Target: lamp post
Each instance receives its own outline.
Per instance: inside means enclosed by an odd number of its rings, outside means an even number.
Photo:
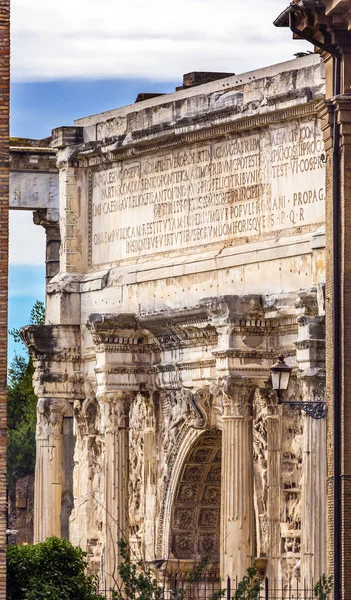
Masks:
[[[306,401],[284,400],[282,392],[288,389],[292,368],[285,361],[283,355],[279,355],[276,363],[270,367],[272,383],[272,388],[276,391],[277,397],[277,404],[287,404],[292,408],[299,408],[314,419],[320,419],[325,418],[326,412],[325,403],[324,399],[310,400]]]

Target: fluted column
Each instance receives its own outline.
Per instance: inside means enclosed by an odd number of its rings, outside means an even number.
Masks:
[[[304,419],[303,457],[302,467],[303,471],[302,508],[301,561],[301,576],[307,581],[318,580],[322,574],[326,572],[326,446],[325,442],[326,436],[326,423],[325,419],[316,420],[305,414]],[[304,385],[306,398],[316,401],[324,396],[324,390],[318,396],[318,387],[311,385]]]
[[[128,452],[129,448],[128,431],[128,419],[131,394],[123,392],[106,392],[102,398],[104,404],[105,426],[105,512],[106,516],[105,523],[106,534],[105,559],[105,586],[107,591],[120,583],[118,568],[120,563],[120,554],[117,543],[121,539],[128,541]]]
[[[144,463],[145,509],[144,508],[145,519],[144,557],[146,561],[151,561],[155,559],[156,537],[157,491],[156,487],[157,479],[157,461],[155,449],[156,448],[155,437],[155,418],[152,394],[148,394],[145,401],[146,409],[146,418],[144,434]]]
[[[280,571],[281,545],[281,462],[282,450],[282,426],[281,417],[278,413],[278,408],[275,404],[268,403],[267,428],[267,457],[268,461],[267,468],[267,481],[268,543],[268,555],[269,559],[268,566],[268,576],[273,579],[277,579],[281,575]]]
[[[234,582],[236,577],[240,580],[253,560],[254,535],[253,528],[253,457],[252,420],[250,406],[251,395],[253,388],[245,379],[236,379],[230,378],[226,387],[226,391],[223,395],[222,465],[221,514],[221,576],[224,581],[229,575]]]
[[[35,480],[34,523],[34,542],[41,542],[51,535],[62,536],[69,536],[69,519],[73,502],[73,457],[75,440],[73,432],[72,408],[74,400],[84,399],[83,380],[80,370],[80,327],[73,325],[33,325],[21,329],[21,336],[28,348],[33,361],[35,371],[33,378],[34,391],[39,399],[37,413],[37,446]]]
[[[68,400],[62,399],[41,398],[38,403],[37,442],[37,459],[35,475],[34,522],[34,543],[38,543],[53,535],[61,538],[62,483],[63,479],[63,417],[71,415],[71,406]]]

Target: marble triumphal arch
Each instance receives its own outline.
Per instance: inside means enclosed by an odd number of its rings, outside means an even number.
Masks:
[[[269,382],[270,367],[280,353],[293,368],[293,375],[284,399],[292,401],[324,400],[325,239],[324,228],[325,155],[320,109],[325,80],[319,56],[310,56],[242,75],[208,74],[191,74],[177,92],[143,100],[123,108],[77,120],[74,126],[55,129],[49,146],[56,151],[59,185],[60,252],[58,273],[48,273],[46,325],[25,327],[22,334],[35,363],[34,385],[38,396],[37,461],[35,488],[35,541],[61,534],[87,550],[90,564],[108,589],[118,578],[118,538],[127,538],[134,552],[162,569],[186,569],[206,554],[222,579],[240,577],[254,560],[269,577],[317,579],[325,570],[326,456],[325,419],[314,419],[302,409],[278,404]]]

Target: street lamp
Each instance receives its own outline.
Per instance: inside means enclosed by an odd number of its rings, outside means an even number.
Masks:
[[[320,399],[305,401],[300,401],[282,400],[282,392],[288,389],[292,368],[285,361],[283,355],[279,355],[276,363],[270,367],[272,383],[272,388],[276,391],[277,397],[277,404],[288,404],[292,408],[299,408],[314,419],[320,419],[324,418],[326,414],[325,401]]]

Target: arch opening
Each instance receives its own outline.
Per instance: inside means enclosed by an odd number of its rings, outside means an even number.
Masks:
[[[170,545],[172,558],[182,560],[194,562],[206,558],[213,562],[219,562],[220,540],[221,471],[221,447],[222,435],[220,430],[205,431],[195,442],[187,454],[178,480],[171,520],[171,534]]]

